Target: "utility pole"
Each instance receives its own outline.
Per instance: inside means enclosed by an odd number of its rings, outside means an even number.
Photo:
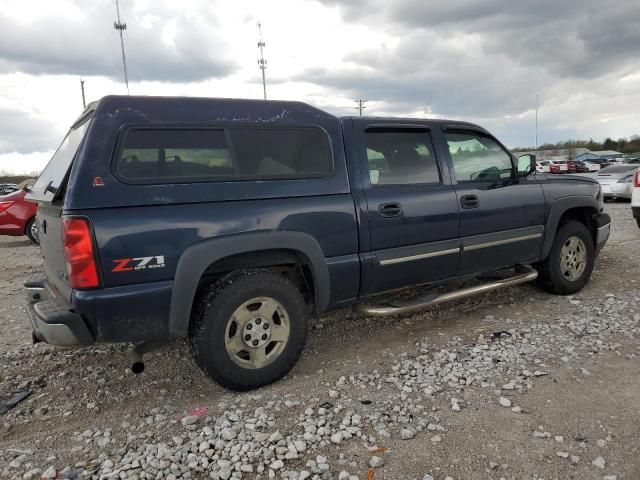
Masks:
[[[365,105],[368,100],[365,100],[359,99],[354,102],[356,102],[358,106],[354,108],[357,108],[355,109],[359,110],[359,116],[362,116],[363,109],[366,109],[366,105]]]
[[[129,96],[129,89],[127,69],[126,62],[125,49],[123,37],[123,32],[127,27],[126,23],[122,23],[121,20],[119,8],[119,1],[115,0],[117,19],[114,23],[114,29],[119,32],[121,47],[122,59],[124,75],[125,84],[126,84],[127,93]]]
[[[262,79],[264,100],[267,101],[266,84],[266,80],[265,71],[267,67],[267,62],[264,58],[263,50],[266,44],[263,40],[262,34],[261,23],[258,23],[259,37],[257,45],[259,49],[260,53],[260,57],[258,60],[258,64],[262,74]]]
[[[536,101],[535,122],[535,148],[537,152],[538,146],[538,117],[539,101],[539,97],[537,93],[536,94]]]
[[[80,83],[81,91],[82,96],[83,108],[86,108],[85,92],[84,85],[85,81],[82,79],[80,79]]]

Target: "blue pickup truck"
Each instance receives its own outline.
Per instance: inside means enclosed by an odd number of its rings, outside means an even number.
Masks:
[[[108,96],[86,107],[27,196],[39,204],[37,217],[45,275],[26,284],[34,340],[63,345],[121,342],[135,342],[133,371],[143,370],[142,353],[175,338],[188,338],[197,364],[212,378],[230,389],[245,390],[268,384],[284,376],[296,362],[305,344],[308,317],[349,304],[365,315],[393,315],[535,279],[542,288],[557,295],[578,292],[589,279],[598,252],[609,236],[610,217],[602,211],[602,195],[598,183],[587,177],[536,174],[533,156],[515,157],[485,129],[468,122],[403,118],[336,117],[304,103],[227,99]],[[400,302],[383,293],[424,284],[420,297]],[[501,270],[501,278],[482,281],[480,274]]]

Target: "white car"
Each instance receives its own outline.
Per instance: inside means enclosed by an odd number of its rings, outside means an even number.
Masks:
[[[637,179],[637,174],[640,169],[637,165],[621,164],[611,165],[600,170],[595,176],[601,186],[604,200],[631,199],[633,192],[634,180]]]
[[[589,172],[592,172],[600,170],[601,166],[599,163],[587,161],[582,161],[583,165],[586,167]]]
[[[635,173],[633,181],[633,189],[631,201],[631,204],[633,216],[636,220],[639,228],[640,226],[640,170]]]
[[[536,172],[541,173],[549,173],[550,171],[550,162],[548,161],[537,161],[536,164]]]

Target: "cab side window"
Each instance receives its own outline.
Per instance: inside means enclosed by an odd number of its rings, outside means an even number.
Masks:
[[[435,156],[432,149],[429,135],[426,130],[405,130],[393,128],[389,129],[373,129],[365,132],[366,151],[371,185],[392,185],[431,184],[440,182],[440,176]]]
[[[454,168],[455,175],[458,182],[481,181],[492,181],[513,178],[513,166],[511,156],[497,143],[489,137],[478,132],[464,131],[454,131],[445,133]]]

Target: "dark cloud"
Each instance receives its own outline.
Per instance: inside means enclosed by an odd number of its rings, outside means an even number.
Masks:
[[[77,2],[83,14],[81,18],[72,18],[57,16],[41,19],[25,24],[17,23],[0,11],[0,73],[20,72],[39,75],[50,74],[99,75],[120,80],[122,76],[121,55],[117,33],[113,28],[115,13],[112,2]],[[131,81],[150,80],[172,82],[186,82],[226,76],[235,70],[235,66],[225,53],[224,41],[216,34],[216,18],[185,11],[166,11],[160,2],[154,2],[154,15],[138,18],[134,12],[128,14],[126,20],[125,42],[129,77]],[[164,26],[170,22],[175,31],[175,43],[171,46],[163,42],[162,34]]]
[[[394,111],[418,111],[422,109],[447,117],[466,118],[495,125],[510,125],[516,130],[529,123],[538,92],[542,105],[562,102],[574,94],[603,95],[614,93],[615,82],[624,75],[640,70],[640,11],[636,0],[616,0],[605,4],[595,0],[547,0],[515,2],[511,0],[460,0],[445,2],[427,2],[420,0],[318,0],[327,5],[338,6],[345,21],[381,30],[393,37],[393,42],[375,45],[346,57],[349,68],[320,68],[302,72],[296,79],[336,88],[347,96],[381,102]],[[566,130],[557,130],[557,135],[570,135]],[[529,119],[522,119],[528,111]]]
[[[389,28],[398,36],[410,36],[421,30],[434,32],[444,39],[453,39],[461,35],[475,35],[482,43],[486,55],[500,55],[528,68],[545,69],[561,77],[597,77],[608,73],[613,68],[638,68],[640,52],[640,11],[636,0],[614,0],[604,3],[599,0],[546,0],[524,1],[502,0],[460,0],[445,2],[427,2],[419,0],[318,0],[329,5],[338,5],[343,11],[345,20],[365,24],[375,24]]]

